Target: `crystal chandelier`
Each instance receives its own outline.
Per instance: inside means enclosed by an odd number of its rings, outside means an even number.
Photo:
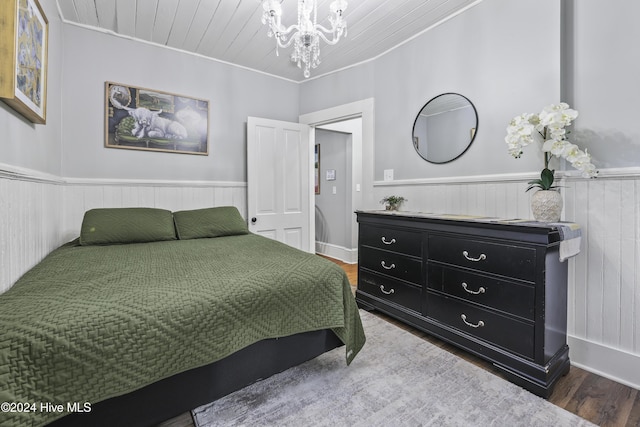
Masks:
[[[328,18],[332,28],[328,29],[317,23],[317,0],[298,0],[298,23],[285,28],[281,23],[282,13],[281,4],[283,0],[262,0],[264,12],[262,18],[262,24],[269,24],[268,37],[274,36],[277,43],[275,54],[279,55],[278,48],[287,48],[293,44],[295,49],[291,55],[291,60],[296,63],[299,68],[303,69],[305,78],[310,77],[310,68],[316,68],[320,62],[320,38],[330,45],[335,45],[347,32],[346,23],[342,15],[347,6],[347,0],[335,0],[330,5],[330,14]]]

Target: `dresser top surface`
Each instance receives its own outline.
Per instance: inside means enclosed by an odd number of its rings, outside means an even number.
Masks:
[[[429,219],[457,221],[480,223],[488,223],[510,225],[528,226],[532,227],[543,228],[554,230],[564,222],[552,223],[538,222],[534,220],[530,219],[510,218],[512,219],[494,217],[454,214],[442,214],[423,212],[401,211],[379,210],[365,210],[355,212],[357,213],[370,214],[408,218]],[[563,224],[571,224],[567,222]]]
[[[360,219],[363,216],[371,218],[385,218],[411,221],[458,225],[485,228],[498,228],[506,231],[511,230],[515,231],[518,230],[536,234],[557,235],[561,228],[566,229],[569,227],[575,227],[579,232],[580,226],[577,224],[566,222],[551,223],[539,222],[530,219],[506,218],[453,214],[442,214],[423,212],[376,210],[365,210],[361,211],[356,211]],[[563,240],[562,237],[554,236],[550,240]]]

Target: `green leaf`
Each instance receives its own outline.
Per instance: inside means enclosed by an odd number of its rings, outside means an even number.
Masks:
[[[547,168],[544,168],[541,173],[541,177],[539,185],[541,189],[546,190],[553,188],[554,176],[554,171]]]
[[[533,180],[528,182],[529,186],[526,191],[528,191],[534,188],[539,188],[542,190],[549,190],[557,187],[553,186],[554,178],[554,171],[546,168],[541,171],[540,179]]]

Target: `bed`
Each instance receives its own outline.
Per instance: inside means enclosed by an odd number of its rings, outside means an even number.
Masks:
[[[0,401],[11,404],[0,412],[0,426],[75,425],[150,425],[194,408],[258,380],[344,344],[346,364],[350,363],[366,341],[355,302],[345,272],[332,262],[249,232],[243,219],[233,206],[177,212],[147,208],[97,209],[86,212],[79,238],[57,249],[27,273],[0,298]]]

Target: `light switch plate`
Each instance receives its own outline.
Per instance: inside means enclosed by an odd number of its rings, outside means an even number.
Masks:
[[[392,169],[387,169],[385,170],[384,171],[384,181],[393,181],[394,177],[394,170]]]

